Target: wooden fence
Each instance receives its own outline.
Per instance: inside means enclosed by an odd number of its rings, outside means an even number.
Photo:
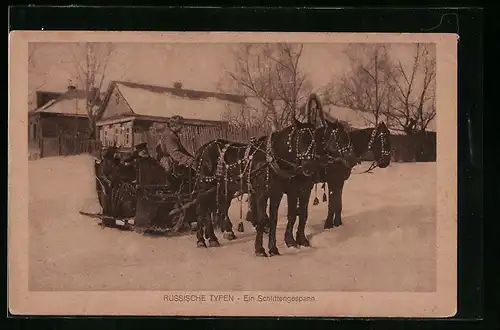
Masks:
[[[204,144],[218,138],[225,139],[230,141],[241,142],[245,143],[250,141],[251,137],[258,137],[270,134],[270,130],[260,127],[255,127],[242,129],[237,127],[197,126],[186,126],[181,134],[181,141],[187,150],[193,154]],[[425,132],[423,133],[417,133],[410,136],[404,135],[391,135],[392,162],[423,162],[436,161],[436,134],[432,132]],[[161,142],[161,133],[155,134],[148,132],[144,132],[134,136],[134,143],[147,142],[149,151],[152,156],[156,156],[156,146]],[[373,160],[373,156],[368,152],[362,160]],[[124,157],[133,150],[130,148],[125,151]]]
[[[29,143],[29,159],[36,159],[45,157],[64,156],[83,154],[90,154],[97,157],[100,155],[101,149],[100,141],[64,136],[51,138],[47,137],[43,138],[39,141]]]
[[[245,129],[232,127],[202,126],[186,126],[180,135],[181,141],[183,145],[189,152],[193,154],[203,145],[215,139],[224,139],[236,142],[249,142],[251,137],[258,137],[268,134],[270,132],[258,127]],[[141,137],[134,137],[134,140],[147,142],[149,151],[151,155],[156,156],[156,146],[161,142],[161,134],[155,134],[148,132],[143,132]]]
[[[436,153],[437,141],[435,132],[419,132],[412,135],[391,135],[392,161],[399,162],[435,162],[437,155]]]

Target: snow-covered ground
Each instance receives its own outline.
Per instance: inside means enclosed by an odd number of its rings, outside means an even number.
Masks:
[[[79,215],[78,211],[97,212],[99,208],[95,193],[91,156],[79,156],[48,158],[29,162],[29,179],[30,189],[29,204],[30,242],[29,290],[203,290],[344,291],[435,291],[436,266],[435,243],[436,211],[436,163],[394,163],[385,169],[376,169],[373,174],[353,174],[344,188],[343,226],[325,231],[323,225],[327,210],[327,203],[310,207],[307,233],[313,247],[296,249],[286,248],[283,242],[285,223],[286,197],[280,208],[278,239],[281,256],[270,258],[256,258],[253,253],[254,231],[246,222],[245,233],[236,233],[239,239],[229,242],[223,239],[219,233],[221,248],[197,249],[194,235],[151,238],[136,233],[98,227],[98,220]],[[239,204],[235,201],[231,207],[231,216],[236,227],[239,220]],[[357,172],[369,165],[364,163]],[[321,189],[317,192],[321,200]]]

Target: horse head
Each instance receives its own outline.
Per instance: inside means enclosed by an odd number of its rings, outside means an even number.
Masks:
[[[391,156],[390,131],[382,120],[373,130],[368,144],[368,150],[373,151],[374,159],[378,167],[385,168],[390,165]]]
[[[323,158],[332,159],[339,159],[346,167],[351,168],[358,164],[358,158],[357,158],[352,145],[349,133],[346,131],[344,126],[338,121],[332,121],[325,119],[324,122],[326,126],[316,129],[317,140],[321,141],[321,145],[320,149],[323,153]]]

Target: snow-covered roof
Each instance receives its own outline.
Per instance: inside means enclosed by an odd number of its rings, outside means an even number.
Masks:
[[[186,119],[192,119],[210,121],[223,121],[222,117],[228,106],[232,106],[244,104],[246,98],[235,95],[212,92],[188,90],[179,88],[172,88],[139,84],[127,82],[115,82],[115,85],[135,115],[168,118],[175,115],[179,115]]]
[[[85,106],[85,100],[80,99],[74,100],[76,99],[64,99],[60,100],[51,100],[46,104],[39,108],[34,110],[33,113],[48,113],[69,115],[76,116],[87,116],[87,112]]]
[[[42,113],[60,114],[70,116],[76,116],[87,117],[86,102],[87,102],[86,93],[81,90],[70,90],[63,94],[59,97],[48,102],[44,105],[30,112],[31,114]]]
[[[372,117],[369,113],[366,113],[346,108],[334,106],[327,106],[323,109],[329,116],[348,123],[352,127],[358,129],[366,128],[372,126],[374,121]]]
[[[336,119],[347,124],[350,127],[356,129],[362,129],[372,127],[375,121],[375,117],[372,113],[355,110],[348,108],[330,105],[324,107],[325,117],[331,119]],[[401,130],[389,128],[392,135],[405,135],[405,133]],[[434,125],[435,125],[433,120],[427,129],[429,131],[435,131]],[[385,120],[383,117],[378,120]]]

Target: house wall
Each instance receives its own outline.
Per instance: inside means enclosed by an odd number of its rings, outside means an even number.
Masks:
[[[30,158],[32,155],[34,159],[39,158],[41,153],[41,144],[42,138],[41,131],[40,116],[36,114],[37,115],[28,115],[28,147]]]
[[[107,147],[113,145],[120,148],[133,148],[133,124],[131,120],[129,121],[103,125],[98,127],[99,139],[104,147]]]
[[[30,115],[28,119],[28,141],[31,142],[38,141],[40,138],[41,129],[40,120],[40,116],[36,115]]]
[[[133,137],[133,123],[131,119],[129,120],[125,119],[118,123],[106,124],[102,125],[98,123],[97,130],[99,140],[104,147],[114,145],[120,148],[126,148],[124,149],[132,148],[134,144]],[[125,100],[117,88],[114,88],[111,92],[110,96],[100,120],[104,120],[110,118],[115,118],[121,116],[125,116],[128,114],[133,115],[133,113]]]
[[[62,133],[67,136],[88,136],[89,131],[89,122],[88,118],[76,117],[53,115],[42,115],[39,121],[41,127],[42,133],[42,137],[56,137]]]
[[[29,116],[28,121],[28,141],[33,144],[46,137],[50,138],[59,136],[61,132],[67,136],[75,136],[84,137],[88,135],[89,129],[89,123],[88,118],[64,116],[53,114],[37,114]]]
[[[114,88],[110,96],[105,109],[102,115],[101,119],[104,119],[121,115],[125,115],[128,114],[133,115],[133,113],[126,101],[121,94],[117,88]]]

